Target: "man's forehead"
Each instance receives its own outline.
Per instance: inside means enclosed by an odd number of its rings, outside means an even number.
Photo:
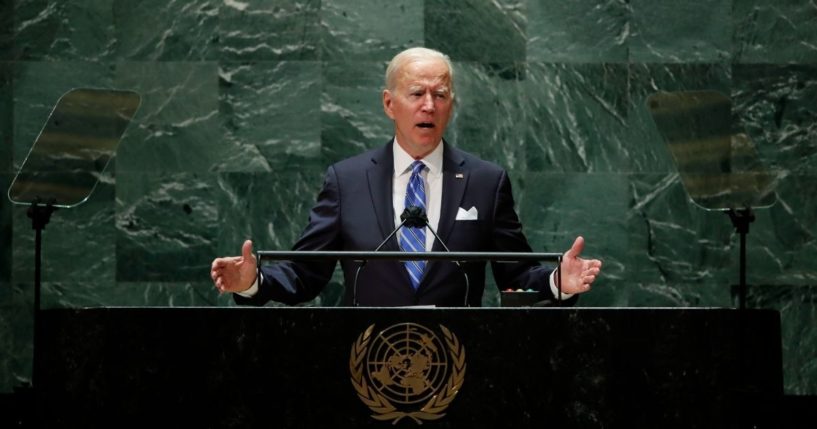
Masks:
[[[403,83],[408,85],[419,84],[448,85],[450,82],[450,73],[446,64],[441,61],[419,61],[406,64],[401,70],[399,80]]]

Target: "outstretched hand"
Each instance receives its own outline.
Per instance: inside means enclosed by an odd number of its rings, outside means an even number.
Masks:
[[[602,262],[597,259],[584,259],[579,256],[584,248],[584,237],[578,236],[568,251],[564,253],[560,266],[562,286],[562,292],[569,294],[574,294],[586,292],[590,290],[592,284],[600,272]]]
[[[211,276],[217,289],[221,292],[241,292],[250,288],[255,280],[257,275],[257,261],[255,256],[252,251],[252,240],[247,240],[243,243],[241,256],[217,258],[213,261],[211,268]]]

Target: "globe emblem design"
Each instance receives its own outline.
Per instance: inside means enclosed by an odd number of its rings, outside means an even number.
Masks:
[[[368,353],[366,370],[373,387],[381,394],[393,401],[402,404],[413,404],[425,401],[435,394],[446,381],[448,376],[448,354],[444,344],[432,330],[414,323],[404,323],[391,326],[372,337],[372,343]]]

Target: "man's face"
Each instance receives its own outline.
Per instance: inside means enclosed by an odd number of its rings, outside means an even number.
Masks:
[[[404,150],[415,158],[423,157],[433,151],[440,142],[450,117],[453,105],[453,97],[448,67],[443,60],[434,58],[407,63],[398,71],[397,80],[394,90],[384,90],[383,95],[384,112],[394,121],[397,141]]]

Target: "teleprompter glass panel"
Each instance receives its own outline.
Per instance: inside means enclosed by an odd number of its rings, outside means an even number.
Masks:
[[[108,89],[79,88],[70,90],[60,98],[47,120],[8,192],[9,199],[17,204],[49,203],[56,207],[71,207],[85,202],[96,186],[99,177],[115,154],[118,144],[128,125],[138,109],[141,99],[136,92]]]
[[[672,156],[687,194],[694,203],[708,210],[723,210],[771,206],[776,200],[776,175],[764,167],[750,138],[733,121],[731,100],[725,95],[716,91],[687,91],[683,92],[659,92],[647,97],[647,107]]]

